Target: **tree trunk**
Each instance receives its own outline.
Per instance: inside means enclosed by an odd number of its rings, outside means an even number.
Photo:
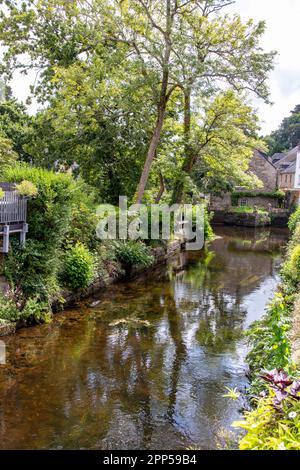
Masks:
[[[161,172],[159,172],[160,187],[157,195],[155,200],[155,204],[159,204],[160,201],[165,189],[165,185],[163,176]]]
[[[185,157],[184,162],[182,166],[182,174],[190,174],[192,170],[194,164],[195,158],[192,145],[191,144],[191,92],[190,88],[184,89],[184,137]],[[175,185],[172,198],[172,202],[178,204],[182,203],[183,198],[184,194],[184,183],[182,180],[178,180]]]
[[[136,203],[140,204],[142,200],[154,158],[160,141],[165,115],[168,100],[170,96],[170,92],[168,95],[169,75],[169,66],[171,51],[171,38],[170,40],[172,24],[171,5],[171,0],[166,0],[166,21],[165,44],[165,48],[163,64],[162,79],[160,95],[158,106],[157,118],[155,128],[150,141],[148,150],[143,170],[141,175],[136,194]]]
[[[166,93],[162,90],[161,94],[162,94],[159,106],[157,119],[156,124],[150,143],[141,177],[139,183],[136,196],[136,203],[140,204],[142,200],[150,172],[153,161],[156,154],[157,148],[159,144],[162,130],[163,126],[166,108],[167,100]]]

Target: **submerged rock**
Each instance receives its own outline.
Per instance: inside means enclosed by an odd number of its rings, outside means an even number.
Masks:
[[[134,327],[150,327],[151,325],[151,323],[150,322],[146,320],[142,320],[135,318],[127,318],[122,319],[119,319],[109,323],[109,326],[115,326],[122,325]]]
[[[90,304],[89,303],[89,307],[93,308],[97,307],[100,303],[102,301],[98,300],[96,301],[95,301]]]
[[[0,337],[3,336],[11,334],[14,334],[16,331],[16,324],[11,322],[4,321],[0,321]]]

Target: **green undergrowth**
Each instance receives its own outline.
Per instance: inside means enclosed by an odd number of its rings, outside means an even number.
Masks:
[[[289,225],[291,232],[291,239],[287,248],[286,259],[281,271],[281,281],[278,291],[269,305],[263,318],[252,325],[248,332],[250,350],[247,358],[250,382],[249,397],[252,410],[244,413],[244,419],[233,426],[244,430],[239,445],[240,450],[300,450],[300,373],[299,366],[292,360],[292,346],[291,333],[293,322],[293,314],[295,303],[299,297],[300,267],[300,210],[298,209],[291,217]],[[270,376],[283,377],[282,381],[269,383],[265,378],[266,371],[272,371]],[[289,387],[293,387],[298,391],[291,393]]]

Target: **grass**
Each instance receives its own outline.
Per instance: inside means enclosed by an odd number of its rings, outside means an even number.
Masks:
[[[252,214],[255,212],[253,207],[247,206],[238,206],[240,207],[233,208],[232,207],[231,212],[241,214],[247,213],[248,214]],[[261,208],[257,208],[256,211],[257,213],[262,214],[268,214],[267,210]]]

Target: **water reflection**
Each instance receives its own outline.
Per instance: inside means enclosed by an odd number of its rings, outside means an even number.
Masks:
[[[194,445],[204,448],[215,448],[220,428],[227,428],[238,415],[238,405],[223,397],[226,386],[240,388],[246,385],[244,370],[245,345],[242,332],[248,324],[260,316],[277,283],[277,275],[280,264],[280,251],[286,240],[285,231],[267,232],[225,228],[217,228],[218,239],[202,252],[181,255],[166,267],[153,271],[152,280],[135,279],[128,283],[116,285],[98,297],[102,300],[97,308],[91,309],[86,305],[56,317],[53,323],[20,331],[16,336],[7,338],[8,364],[0,367],[0,445],[2,449],[21,448],[176,449]]]

